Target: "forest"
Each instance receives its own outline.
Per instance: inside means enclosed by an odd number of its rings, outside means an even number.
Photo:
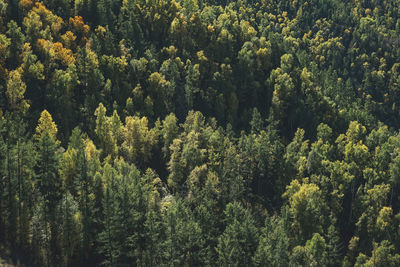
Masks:
[[[400,1],[390,0],[44,0],[0,0],[0,265],[23,266],[244,266],[344,266],[398,267],[400,261]]]

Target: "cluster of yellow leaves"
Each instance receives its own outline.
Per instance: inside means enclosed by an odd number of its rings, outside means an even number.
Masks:
[[[74,183],[74,179],[76,176],[77,170],[76,166],[77,158],[77,152],[75,148],[69,147],[65,153],[63,153],[62,158],[60,162],[60,171],[59,169],[60,177],[62,178],[66,188],[72,191],[73,189]]]
[[[182,8],[179,3],[174,0],[170,1],[171,0],[162,0],[156,1],[142,0],[138,2],[137,7],[142,16],[156,24],[166,22],[165,20],[169,18],[172,22],[172,17],[175,17],[175,14]],[[169,25],[171,24],[166,24]]]
[[[302,39],[309,47],[317,62],[322,64],[329,60],[328,58],[332,50],[343,50],[344,48],[342,41],[343,37],[333,37],[331,27],[332,27],[331,23],[327,22],[325,18],[322,20],[317,20],[314,27],[308,33],[304,34]]]
[[[257,60],[257,64],[259,68],[263,68],[264,70],[268,70],[271,66],[272,65],[271,62],[272,53],[271,44],[265,37],[261,37],[259,43],[260,41],[260,46],[256,52]]]
[[[287,191],[282,195],[289,200],[290,207],[290,211],[293,217],[293,227],[304,230],[309,226],[310,222],[316,223],[312,227],[317,230],[321,226],[317,224],[322,222],[320,216],[321,216],[324,208],[324,204],[322,200],[321,190],[318,186],[312,183],[308,183],[307,179],[302,183],[295,179],[287,187]]]
[[[75,31],[85,37],[88,36],[90,29],[90,27],[86,24],[84,22],[82,17],[80,16],[76,16],[73,18],[69,18],[69,23]]]
[[[138,1],[137,0],[136,9],[139,15],[139,19],[149,26],[151,35],[160,38],[165,38],[170,28],[171,23],[177,15],[177,14],[182,8],[179,3],[174,0],[159,0],[155,1],[147,0],[142,0]]]
[[[180,15],[173,19],[173,20],[171,23],[170,29],[170,33],[174,35],[176,39],[177,38],[184,38],[187,34],[188,28],[188,24],[185,17],[184,18],[183,14],[180,14]]]
[[[208,61],[208,59],[205,55],[203,50],[201,50],[197,52],[197,57],[200,62],[204,62]]]
[[[106,28],[102,27],[104,26],[99,25],[95,30],[96,35],[100,38],[103,39],[105,39],[105,35],[107,31]]]
[[[245,40],[250,41],[252,38],[257,36],[257,31],[252,27],[248,21],[241,21],[240,26],[241,28],[241,32],[243,40]]]
[[[155,72],[151,74],[148,79],[149,90],[154,93],[161,93],[163,89],[169,86],[170,86],[170,82],[166,80],[164,75],[163,75],[158,72]]]
[[[63,47],[63,44],[59,42],[53,43],[50,41],[42,39],[38,39],[37,41],[37,45],[40,50],[47,56],[51,59],[55,59],[60,61],[64,66],[67,66],[74,63],[75,62],[75,58],[71,50]]]
[[[158,143],[158,137],[159,133],[154,129],[148,129],[148,119],[145,117],[140,118],[135,116],[133,117],[127,117],[126,119],[125,126],[123,130],[124,140],[123,146],[129,151],[129,157],[131,157],[131,160],[135,160],[141,157],[144,161],[148,160],[151,156],[151,150],[154,145]]]
[[[62,62],[62,64],[66,65],[67,66],[75,62],[75,59],[73,55],[71,50],[63,47],[62,43],[58,42],[57,42],[53,44],[53,50],[54,48],[56,58]]]
[[[96,147],[92,140],[88,139],[86,142],[85,153],[89,161],[90,160],[93,158],[99,158],[100,152]]]
[[[107,62],[107,66],[111,69],[115,69],[119,71],[117,72],[123,73],[128,65],[128,64],[127,60],[125,56],[117,57],[103,55],[101,59],[102,59],[103,64]]]
[[[20,0],[19,4],[22,9],[24,12],[25,13],[27,12],[32,8],[34,4],[32,0]]]
[[[60,37],[65,47],[69,48],[73,48],[75,43],[76,37],[73,32],[69,31],[68,31]]]
[[[390,224],[392,215],[393,215],[393,211],[391,207],[384,207],[380,210],[379,215],[377,218],[376,224],[378,228],[382,231],[386,229]]]
[[[40,140],[45,134],[48,134],[52,139],[53,137],[55,141],[58,130],[57,127],[53,120],[51,115],[47,110],[43,110],[39,119],[38,124],[36,128],[35,138],[36,140]]]
[[[102,152],[105,156],[115,157],[118,152],[117,141],[117,137],[115,133],[115,129],[113,132],[113,123],[112,117],[107,117],[106,114],[107,110],[101,102],[98,107],[95,111],[96,121],[96,126],[95,131],[97,138],[99,141]]]
[[[96,120],[96,124],[95,133],[100,143],[100,147],[104,156],[114,160],[118,155],[130,162],[142,161],[146,162],[151,156],[151,150],[158,142],[160,134],[158,125],[150,130],[148,126],[148,120],[146,117],[128,116],[125,121],[125,126],[121,121],[116,111],[114,111],[113,115],[110,117],[106,115],[107,110],[101,102],[95,112]],[[119,151],[117,144],[120,144],[121,151]],[[97,151],[93,146],[92,151]]]
[[[41,19],[45,24],[49,26],[54,34],[58,34],[62,27],[64,22],[63,22],[62,18],[59,17],[55,15],[48,9],[42,4],[40,2],[36,2],[34,8],[33,6],[32,11],[39,15]]]

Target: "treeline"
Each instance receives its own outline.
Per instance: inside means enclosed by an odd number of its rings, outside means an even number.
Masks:
[[[344,1],[335,0],[283,1],[109,0],[53,0],[43,1],[21,0],[0,0],[0,257],[31,266],[244,266],[400,266],[400,103],[400,1]]]

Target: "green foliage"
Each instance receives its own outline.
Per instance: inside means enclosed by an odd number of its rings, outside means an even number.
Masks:
[[[298,180],[293,180],[289,186],[287,186],[287,190],[282,197],[288,198],[290,207],[290,213],[292,214],[293,218],[292,226],[294,231],[298,237],[300,242],[310,239],[313,232],[322,232],[325,214],[324,214],[326,207],[322,199],[322,193],[318,186],[312,183],[306,183],[300,184]]]
[[[6,95],[8,102],[8,106],[10,110],[23,113],[26,113],[30,106],[27,100],[24,99],[24,95],[26,91],[26,85],[23,81],[21,75],[22,69],[20,68],[18,69],[10,72],[9,77],[7,84]]]
[[[270,216],[272,217],[267,217],[265,223],[256,253],[254,257],[254,262],[256,266],[265,266],[269,265],[278,266],[288,266],[290,257],[289,251],[290,243],[289,237],[287,235],[287,230],[282,219],[275,216]]]
[[[197,222],[193,218],[190,211],[185,206],[179,199],[176,203],[171,203],[166,214],[163,223],[165,231],[165,240],[162,245],[163,251],[163,265],[174,266],[188,265],[190,266],[203,264],[204,258],[203,252],[204,240],[202,240],[201,230]]]
[[[254,221],[252,217],[243,207],[240,203],[234,202],[227,205],[224,212],[225,216],[225,223],[226,227],[223,233],[218,239],[217,251],[218,253],[218,264],[222,266],[250,266],[252,263],[252,258],[257,247],[258,241],[258,231],[254,224]]]
[[[41,195],[44,199],[46,207],[49,212],[54,210],[56,203],[61,200],[62,193],[61,188],[61,180],[58,174],[59,152],[57,151],[58,147],[53,137],[51,137],[49,133],[46,132],[40,139],[38,145],[38,169],[37,186],[39,191]]]

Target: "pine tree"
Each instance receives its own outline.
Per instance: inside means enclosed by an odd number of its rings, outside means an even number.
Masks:
[[[6,179],[5,181],[6,173],[6,168],[7,164],[6,157],[7,146],[5,141],[3,137],[3,122],[4,121],[0,120],[0,173],[0,240],[3,244],[5,242],[6,226],[6,219],[5,221],[6,215],[7,204],[6,199]]]
[[[165,213],[163,225],[165,232],[165,238],[162,245],[164,253],[163,254],[162,266],[180,266],[184,265],[193,266],[200,266],[204,265],[204,241],[202,238],[201,230],[198,224],[194,219],[190,211],[186,206],[183,201],[179,200],[175,203],[171,203],[166,214]]]
[[[44,223],[45,234],[49,241],[46,245],[46,264],[47,266],[56,264],[61,258],[61,253],[60,242],[61,238],[59,221],[62,216],[58,216],[60,200],[62,199],[62,181],[58,172],[61,153],[59,149],[59,141],[56,140],[57,128],[50,115],[45,109],[42,113],[37,126],[35,137],[38,142],[38,159],[36,168],[37,172],[36,187],[43,201]]]
[[[217,248],[218,256],[218,264],[221,266],[252,266],[252,258],[257,248],[258,242],[258,231],[254,224],[254,220],[249,212],[243,208],[239,202],[234,202],[227,205],[224,212],[225,216],[226,227],[222,235],[218,239],[218,244]]]
[[[78,214],[78,204],[73,198],[71,194],[67,190],[64,194],[61,205],[62,219],[63,217],[62,228],[62,237],[63,241],[62,245],[63,249],[63,260],[64,266],[76,266],[79,262],[78,256],[79,252],[78,249],[80,245],[79,242],[80,242],[79,229],[79,224],[74,218],[75,215]]]
[[[92,250],[92,245],[94,240],[93,217],[93,201],[90,197],[92,194],[93,183],[92,178],[90,175],[87,157],[86,156],[84,143],[81,138],[77,149],[77,153],[76,172],[77,176],[75,180],[75,186],[78,196],[77,200],[79,208],[81,214],[82,232],[81,257],[82,262],[91,262]]]
[[[3,176],[4,186],[4,194],[6,206],[5,211],[6,224],[5,237],[6,241],[10,246],[13,250],[16,249],[17,242],[17,224],[18,208],[16,196],[17,194],[17,183],[16,179],[17,169],[17,155],[15,147],[15,144],[18,137],[16,128],[13,120],[17,117],[15,113],[14,114],[10,113],[6,118],[5,123],[6,136],[5,137],[5,170],[5,176]]]
[[[163,249],[162,251],[161,240],[162,242],[161,236],[163,231],[162,224],[162,219],[161,215],[160,210],[155,210],[149,209],[146,215],[146,219],[144,225],[144,230],[146,241],[146,248],[143,252],[143,259],[141,259],[142,264],[146,266],[156,266],[161,265],[162,259],[162,255]]]
[[[18,69],[10,72],[9,77],[7,83],[6,95],[8,102],[8,108],[12,111],[23,114],[26,113],[30,106],[28,102],[24,97],[26,90],[26,85],[22,78],[22,72],[23,72],[22,68],[18,68]]]
[[[16,69],[18,62],[21,62],[20,55],[22,52],[23,46],[25,41],[25,37],[21,30],[21,29],[16,22],[12,20],[7,24],[7,28],[8,28],[7,34],[10,38],[11,42],[10,47],[10,66]]]
[[[47,134],[52,139],[56,142],[57,134],[58,131],[57,126],[54,122],[51,115],[47,110],[43,110],[39,119],[38,124],[36,128],[35,139],[39,142],[43,136]]]
[[[15,149],[17,156],[17,163],[16,184],[17,188],[18,210],[18,245],[22,253],[27,255],[30,250],[30,237],[31,227],[30,225],[31,215],[33,208],[33,200],[34,194],[32,185],[35,177],[34,168],[36,164],[36,152],[33,143],[25,140],[24,136],[21,136],[17,142]],[[18,129],[23,132],[23,125]]]
[[[98,238],[99,247],[98,248],[99,252],[103,255],[104,259],[103,264],[110,266],[117,266],[120,255],[120,244],[117,239],[118,222],[116,217],[116,213],[118,206],[116,205],[115,192],[116,188],[114,174],[115,171],[109,166],[105,166],[106,170],[105,173],[110,176],[108,179],[106,187],[102,204],[103,204],[103,212],[102,221],[103,231],[99,233]]]
[[[261,235],[257,250],[254,257],[254,264],[257,266],[288,266],[290,257],[289,251],[290,245],[290,240],[283,221],[282,219],[276,216],[266,217],[264,229],[263,227],[262,231],[262,235]]]

